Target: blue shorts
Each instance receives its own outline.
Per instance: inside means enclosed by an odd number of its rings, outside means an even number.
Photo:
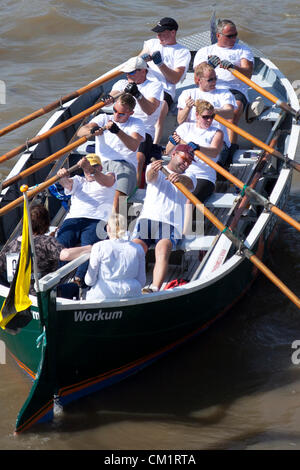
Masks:
[[[163,222],[150,220],[151,219],[140,219],[137,224],[132,235],[132,239],[136,238],[141,240],[149,247],[154,244],[155,245],[162,239],[169,239],[172,244],[172,248],[175,249],[180,239],[175,236],[175,230],[174,226]]]

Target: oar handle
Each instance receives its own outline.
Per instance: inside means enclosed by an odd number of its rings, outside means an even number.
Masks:
[[[262,95],[285,111],[292,115],[298,119],[298,112],[285,102],[284,102],[271,93],[266,90],[258,85],[253,81],[237,70],[233,68],[229,68],[228,70],[237,78],[255,90]]]

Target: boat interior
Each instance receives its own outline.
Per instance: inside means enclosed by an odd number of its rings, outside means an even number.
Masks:
[[[206,219],[197,211],[193,211],[193,217],[189,233],[181,242],[178,250],[172,252],[169,265],[169,270],[162,289],[171,281],[177,279],[183,279],[188,282],[205,278],[210,272],[211,267],[210,260],[216,244],[220,239],[221,234],[212,223]],[[263,98],[265,106],[263,112],[253,120],[246,119],[245,113],[239,124],[240,127],[269,145],[275,137],[276,148],[285,155],[287,149],[291,119],[280,108]],[[205,206],[225,225],[229,226],[234,219],[235,211],[241,200],[241,190],[223,177],[218,177],[215,193],[205,202]],[[245,184],[250,183],[264,151],[239,135],[238,140],[239,149],[235,153],[229,171]],[[178,86],[176,97],[165,123],[164,134],[162,145],[166,145],[168,137],[177,127],[177,98],[184,88],[195,87],[192,65],[194,55],[200,47],[210,44],[209,32],[178,40],[190,49],[192,56],[191,66],[183,82]],[[252,80],[264,88],[270,91],[284,101],[289,99],[279,71],[265,58],[261,52],[252,48],[255,56],[255,66]],[[261,174],[255,188],[259,192],[268,196],[273,188],[282,164],[278,159],[271,157],[260,170]],[[250,201],[236,223],[235,228],[237,235],[245,239],[261,212],[265,208]],[[95,143],[91,140],[71,153],[66,155],[52,166],[48,176],[53,176],[62,165],[72,166],[84,155],[93,151]],[[37,197],[43,200],[55,215],[52,221],[52,228],[60,225],[66,213],[65,209],[50,191],[45,191]],[[128,220],[132,228],[134,221],[140,213],[146,188],[140,188],[128,199]],[[72,279],[77,263],[71,262],[45,279],[45,286],[62,280]],[[151,284],[154,259],[154,250],[150,249],[147,255],[147,285]],[[227,239],[223,246],[225,254],[220,262],[224,263],[237,249]],[[98,90],[99,99],[109,92],[113,83],[118,78],[101,86]],[[5,240],[9,241],[22,229],[19,223]],[[250,102],[254,101],[259,94],[249,87]],[[101,108],[100,112],[112,113],[112,107]],[[164,156],[166,163],[169,157]],[[84,289],[81,294],[84,298]],[[81,262],[85,260],[83,255]]]

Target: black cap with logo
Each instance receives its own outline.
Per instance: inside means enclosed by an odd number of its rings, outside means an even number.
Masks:
[[[178,30],[178,26],[177,22],[173,19],[168,17],[163,17],[158,23],[152,30],[153,31],[159,33],[157,32],[162,32],[166,30]]]

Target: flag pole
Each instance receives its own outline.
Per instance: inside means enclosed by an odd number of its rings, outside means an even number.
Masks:
[[[38,273],[37,261],[35,247],[33,236],[32,226],[30,213],[29,208],[29,204],[27,194],[28,189],[28,185],[22,185],[19,190],[23,193],[25,205],[27,213],[28,225],[29,238],[30,242],[32,258],[33,267],[33,271],[35,283],[35,288],[36,292],[40,292],[39,286]]]

